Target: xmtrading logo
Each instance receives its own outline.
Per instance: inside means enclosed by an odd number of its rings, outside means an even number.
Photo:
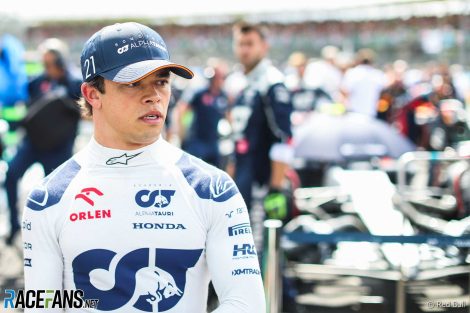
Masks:
[[[98,299],[84,299],[84,292],[81,290],[28,290],[26,291],[21,289],[16,291],[11,289],[7,289],[6,288],[3,309],[26,308],[39,308],[41,309],[56,308],[64,309],[69,308],[90,308],[95,309],[98,305]]]

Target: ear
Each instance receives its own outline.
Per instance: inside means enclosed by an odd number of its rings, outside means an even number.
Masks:
[[[94,109],[99,109],[101,106],[101,93],[95,88],[86,83],[82,83],[81,87],[81,91],[84,98],[93,108]]]
[[[270,46],[267,40],[263,40],[263,51],[265,57],[268,53]]]

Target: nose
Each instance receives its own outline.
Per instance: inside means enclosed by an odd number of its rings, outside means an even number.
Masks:
[[[161,98],[160,90],[157,87],[157,86],[150,85],[145,88],[145,89],[143,101],[146,104],[152,104],[160,102]]]

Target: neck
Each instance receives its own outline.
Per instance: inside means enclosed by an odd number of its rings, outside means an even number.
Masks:
[[[249,74],[252,70],[256,68],[259,63],[263,60],[261,59],[259,60],[258,61],[254,63],[249,65],[245,65],[244,68],[244,72],[245,74]]]
[[[210,86],[209,90],[211,94],[216,96],[217,95],[220,93],[220,88],[219,88],[215,86]]]
[[[104,138],[95,133],[94,137],[97,143],[98,143],[104,147],[119,150],[125,150],[129,151],[132,150],[136,150],[152,144],[156,141],[158,140],[158,139],[151,141],[140,143],[121,140],[122,141],[114,141],[107,140]]]
[[[133,138],[125,138],[116,133],[109,129],[105,129],[99,126],[99,123],[94,122],[94,137],[97,143],[107,148],[122,150],[134,150],[139,149],[152,144],[158,140],[160,136],[155,137],[154,135],[148,138],[140,138],[137,140]]]

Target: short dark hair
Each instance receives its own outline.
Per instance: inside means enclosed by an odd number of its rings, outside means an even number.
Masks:
[[[375,52],[371,49],[367,48],[363,48],[358,51],[356,55],[357,62],[360,64],[364,64],[369,65],[374,63],[375,57],[376,56]]]
[[[233,33],[237,33],[246,34],[251,32],[255,32],[259,35],[262,40],[267,40],[268,35],[268,31],[266,26],[258,24],[252,24],[244,21],[240,21],[240,22],[235,23],[233,27]]]
[[[93,115],[92,107],[90,103],[88,103],[84,97],[81,97],[78,103],[79,106],[83,117],[86,118],[91,118]],[[100,93],[104,94],[105,92],[105,84],[104,79],[102,76],[98,76],[94,78],[89,82],[84,82],[87,84],[91,87],[96,88]]]

